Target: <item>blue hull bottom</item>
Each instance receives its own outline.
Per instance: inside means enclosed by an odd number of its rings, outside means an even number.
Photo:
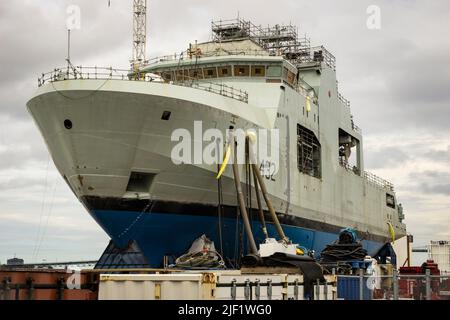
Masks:
[[[119,247],[127,247],[130,241],[134,239],[147,259],[151,267],[161,267],[164,256],[173,256],[177,257],[187,252],[194,240],[204,234],[209,238],[214,241],[217,252],[223,250],[224,258],[232,266],[239,257],[241,242],[239,238],[242,231],[242,224],[235,218],[222,218],[220,224],[217,216],[186,215],[182,214],[152,213],[144,213],[129,211],[92,210],[91,214]],[[316,252],[316,258],[325,246],[333,242],[338,238],[337,234],[314,230],[293,226],[283,225],[284,232],[293,242]],[[363,245],[370,255],[374,256],[385,243],[364,240]],[[252,225],[256,242],[261,243],[264,239],[260,222],[253,220]],[[268,232],[271,237],[278,238],[273,224],[268,224]],[[221,225],[222,243],[220,239],[219,224]]]

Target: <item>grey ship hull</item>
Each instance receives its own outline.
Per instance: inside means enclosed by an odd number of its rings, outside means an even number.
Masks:
[[[171,161],[170,154],[173,143],[169,138],[175,128],[192,129],[193,120],[201,120],[206,128],[218,128],[225,131],[232,121],[238,128],[280,128],[281,137],[295,136],[295,124],[298,120],[287,117],[292,108],[302,102],[288,88],[280,90],[280,84],[268,84],[259,96],[267,95],[266,102],[281,106],[262,110],[249,100],[248,104],[208,92],[169,84],[107,80],[70,80],[55,82],[41,87],[27,106],[43,134],[56,166],[74,193],[117,245],[126,247],[132,239],[136,241],[152,266],[159,266],[164,255],[181,255],[195,238],[205,233],[212,238],[230,260],[239,256],[242,228],[236,214],[236,197],[230,168],[225,171],[223,183],[223,199],[224,211],[219,219],[217,204],[217,182],[215,178],[217,167],[209,165],[176,165]],[[340,229],[349,226],[357,229],[370,253],[374,254],[389,238],[386,216],[379,211],[396,213],[385,206],[386,190],[342,168],[332,156],[324,155],[324,177],[320,180],[298,173],[296,166],[295,140],[281,139],[281,162],[285,164],[278,172],[273,182],[268,182],[268,190],[288,236],[296,243],[319,252],[327,244],[335,240]],[[138,193],[127,191],[131,171],[151,173],[154,177],[148,192]],[[259,223],[253,218],[253,225],[257,240],[262,240]],[[172,112],[171,121],[161,121],[161,115],[168,110]],[[404,232],[402,225],[394,224],[399,238]],[[289,104],[282,102],[287,94],[294,102]],[[68,130],[64,124],[67,119],[74,125]],[[313,112],[319,112],[317,106],[313,105]],[[253,85],[249,84],[244,89],[251,90]],[[244,171],[240,180],[245,181]],[[324,138],[324,150],[328,149]],[[268,230],[273,234],[272,225]],[[327,134],[324,128],[321,134]]]

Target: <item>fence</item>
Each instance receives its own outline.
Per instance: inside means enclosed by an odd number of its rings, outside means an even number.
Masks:
[[[450,300],[450,275],[431,275],[428,269],[426,274],[399,274],[395,269],[392,275],[368,275],[364,274],[354,275],[337,275],[337,298],[341,300]]]
[[[317,282],[310,285],[310,293],[307,292],[305,283],[296,279],[289,279],[288,275],[285,280],[279,282],[268,279],[265,281],[257,279],[253,281],[247,280],[239,283],[236,279],[228,283],[218,283],[216,291],[219,299],[234,300],[336,300],[336,281],[331,277],[322,281],[317,280]]]

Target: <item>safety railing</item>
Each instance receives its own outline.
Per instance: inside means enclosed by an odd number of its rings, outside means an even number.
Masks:
[[[239,50],[228,50],[224,48],[219,47],[218,49],[212,50],[207,51],[195,50],[195,47],[190,53],[189,50],[183,52],[179,54],[159,56],[148,60],[148,66],[154,64],[164,62],[179,62],[192,60],[193,62],[197,59],[219,56],[269,56],[268,51],[264,50],[253,49]]]
[[[338,92],[338,100],[344,104],[345,106],[350,107],[350,101],[344,97],[341,93]]]
[[[362,134],[362,129],[356,125],[354,124],[353,119],[351,123],[352,125],[352,129],[356,132]]]
[[[339,158],[339,161],[340,165],[348,171],[350,171],[357,175],[360,175],[360,171],[358,167],[357,166],[353,166],[348,163],[348,162],[341,158]]]
[[[56,68],[50,72],[44,73],[38,78],[38,85],[39,87],[49,82],[55,82],[59,81],[84,79],[97,80],[126,80],[130,81],[134,80],[151,82],[160,80],[159,78],[148,74],[143,74],[136,77],[130,74],[130,70],[120,69],[109,67],[96,67],[75,66],[71,67]]]
[[[390,182],[372,173],[365,171],[363,172],[362,173],[362,177],[369,183],[376,186],[393,192],[394,190],[394,185]],[[339,158],[339,164],[348,171],[350,171],[357,175],[361,175],[360,169],[356,166],[349,165],[348,161],[347,161],[341,158]]]
[[[333,54],[332,54],[323,46],[319,46],[315,47],[305,48],[301,49],[307,54],[303,56],[302,56],[299,62],[301,65],[301,63],[310,62],[322,62],[333,70],[335,71],[336,69],[336,59]]]
[[[146,61],[148,65],[164,62],[178,62],[216,56],[284,56],[283,51],[276,52],[271,50],[259,49],[230,50],[220,47],[213,50],[203,51],[194,49],[184,51],[178,54],[159,56]],[[325,47],[320,46],[318,47],[303,47],[295,49],[300,50],[302,53],[297,63],[320,62],[324,63],[332,69],[336,71],[336,59]]]
[[[379,187],[392,191],[394,191],[394,185],[390,182],[374,174],[365,171],[363,175],[363,176],[367,182],[368,182]]]
[[[240,89],[236,89],[223,83],[206,81],[202,79],[196,77],[192,77],[184,73],[178,73],[174,79],[170,80],[167,73],[161,73],[161,78],[163,82],[177,85],[194,88],[214,93],[237,100],[248,103],[248,93]]]
[[[138,74],[130,72],[130,70],[118,69],[110,67],[91,67],[75,66],[77,67],[56,68],[50,72],[44,73],[38,78],[38,86],[40,87],[48,83],[70,80],[111,80],[132,81],[155,82],[170,85],[175,85],[189,87],[214,93],[240,101],[248,103],[248,93],[244,91],[235,89],[233,87],[220,83],[214,83],[192,78],[187,79],[185,76],[182,80],[167,81],[159,76],[147,73],[142,73]]]
[[[306,286],[304,282],[297,279],[294,281],[288,281],[289,276],[285,275],[284,281],[278,282],[272,281],[269,276],[265,278],[268,280],[258,279],[251,281],[248,279],[244,282],[239,282],[235,279],[228,283],[217,283],[216,288],[216,295],[219,299],[238,300],[336,300],[336,276],[326,276],[324,280],[317,280]]]
[[[224,84],[198,81],[198,82],[185,81],[183,82],[175,82],[174,84],[198,89],[214,93],[237,100],[248,103],[248,95],[245,91],[234,89],[234,88]]]

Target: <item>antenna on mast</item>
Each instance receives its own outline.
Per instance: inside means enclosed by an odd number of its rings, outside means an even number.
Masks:
[[[67,49],[68,47],[67,55],[67,59],[66,59],[69,64],[70,62],[70,52],[71,36],[71,31],[70,29],[66,30],[68,31],[68,44]]]
[[[147,0],[134,0],[133,9],[133,54],[131,62],[132,68],[134,71],[138,71],[140,67],[144,65],[146,61],[146,49],[147,27]]]
[[[77,74],[77,72],[76,68],[72,65],[71,60],[71,54],[70,56],[71,48],[71,29],[68,29],[68,35],[67,52],[67,59],[66,57],[67,65],[67,73],[69,73],[69,71],[71,68],[75,77]]]

